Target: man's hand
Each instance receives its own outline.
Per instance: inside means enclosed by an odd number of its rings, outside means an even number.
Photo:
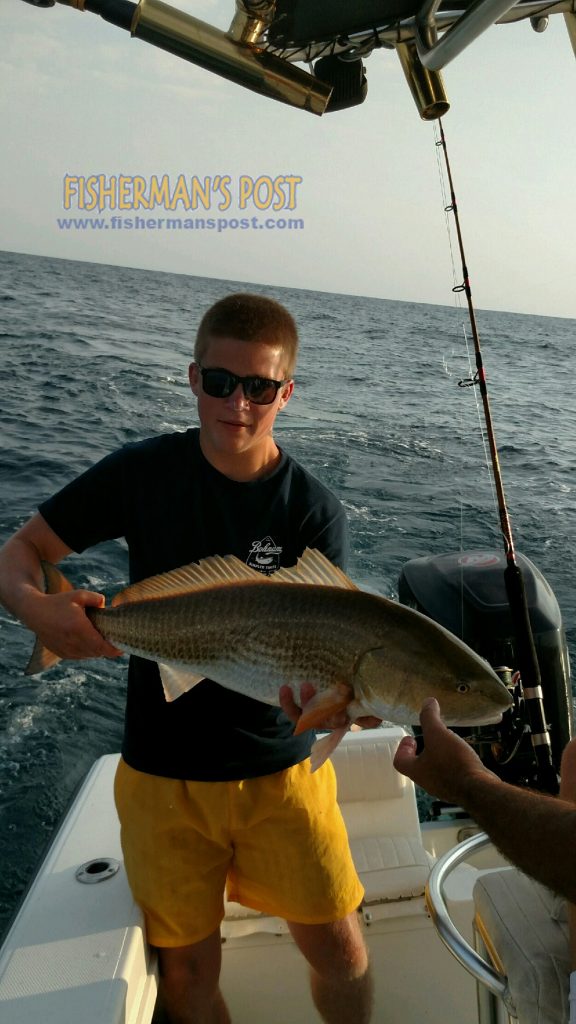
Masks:
[[[402,737],[394,759],[394,767],[437,798],[450,803],[460,804],[464,800],[469,782],[480,774],[496,778],[482,763],[477,755],[466,741],[447,728],[441,720],[439,704],[435,698],[429,698],[423,703],[420,719],[425,747],[419,756],[416,752],[416,739],[410,736]]]
[[[59,594],[49,595],[34,591],[30,592],[23,621],[36,634],[43,645],[60,658],[76,660],[101,657],[115,658],[123,653],[108,642],[104,638],[92,624],[86,614],[85,609],[91,607],[103,607],[105,603],[104,595],[86,590],[71,590]]]
[[[105,640],[91,623],[84,610],[89,607],[102,607],[106,601],[103,595],[92,591],[67,589],[55,594],[44,594],[42,560],[55,565],[72,551],[58,536],[38,512],[0,548],[0,600],[7,609],[37,635],[40,641],[47,649],[61,658],[76,659],[99,657],[117,657],[122,653]]]
[[[295,702],[293,692],[290,686],[286,685],[282,686],[279,691],[279,702],[284,713],[292,722],[297,723],[306,705],[316,693],[315,687],[311,684],[305,682],[300,688],[300,706]],[[349,728],[351,724],[346,711],[341,711],[329,717],[315,727],[320,731],[328,731]],[[362,717],[356,720],[356,724],[361,728],[375,728],[381,724],[381,719],[374,717]]]

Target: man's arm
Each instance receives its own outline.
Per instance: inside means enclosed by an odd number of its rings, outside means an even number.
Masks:
[[[88,606],[101,607],[105,600],[103,595],[87,590],[75,590],[55,595],[45,595],[43,586],[42,560],[57,563],[72,551],[50,527],[40,513],[36,513],[0,550],[0,601],[4,607],[36,634],[49,650],[63,658],[115,657],[121,653],[105,640],[91,624],[84,611]]]
[[[485,767],[470,746],[460,737],[445,727],[441,720],[439,705],[433,697],[424,702],[420,717],[425,748],[419,756],[416,752],[416,742],[412,736],[401,739],[394,761],[395,768],[436,797],[463,807],[489,836],[504,856],[524,872],[576,903],[576,807],[572,802],[527,790],[505,783]]]

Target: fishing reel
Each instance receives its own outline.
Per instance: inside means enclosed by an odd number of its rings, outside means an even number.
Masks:
[[[485,766],[505,782],[522,787],[545,792],[555,795],[558,789],[558,774],[555,765],[551,764],[548,771],[543,772],[542,765],[538,760],[534,744],[529,711],[519,672],[505,666],[493,668],[512,696],[512,706],[503,714],[500,724],[476,727],[472,732],[469,728],[450,727],[471,746]],[[436,820],[447,815],[451,817],[468,817],[463,809],[446,805],[442,801],[434,800],[426,812],[426,820]]]
[[[488,726],[478,726],[472,730],[468,727],[450,727],[452,731],[466,741],[474,750],[484,765],[505,781],[534,788],[537,767],[531,742],[531,734],[526,712],[526,707],[519,674],[506,666],[493,669],[509,691],[513,702],[511,706],[503,715],[500,723]],[[428,809],[426,816],[428,820],[436,820],[448,814],[451,818],[468,816],[463,809],[446,805],[442,801],[434,800]],[[415,733],[421,735],[421,731],[416,728]]]
[[[508,690],[512,698],[512,706],[503,714],[501,722],[496,725],[479,727],[472,732],[456,728],[452,730],[462,736],[473,748],[487,768],[492,771],[505,781],[519,785],[532,787],[536,786],[537,764],[531,738],[531,729],[524,695],[519,673],[506,666],[498,666],[494,670]]]

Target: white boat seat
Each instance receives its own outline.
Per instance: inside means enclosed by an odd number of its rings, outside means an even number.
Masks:
[[[364,905],[372,907],[377,904],[412,899],[423,895],[430,868],[430,859],[422,844],[414,784],[395,770],[392,763],[399,741],[406,733],[401,727],[389,726],[384,728],[349,733],[332,756],[338,782],[338,799],[347,826],[351,850],[358,873],[365,888]]]
[[[567,1024],[569,1017],[569,974],[570,970],[569,939],[566,902],[513,867],[482,874],[474,886],[475,926],[497,970],[507,976],[512,1008],[521,1024]]]
[[[365,890],[363,905],[367,906],[421,897],[424,893],[426,884],[430,871],[430,861],[427,853],[418,839],[408,837],[394,836],[377,837],[350,839],[351,850],[356,868]]]

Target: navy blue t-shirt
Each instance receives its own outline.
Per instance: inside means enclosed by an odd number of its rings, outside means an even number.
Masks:
[[[77,553],[108,539],[124,537],[128,545],[131,583],[211,555],[233,554],[250,566],[266,573],[295,563],[306,547],[319,549],[335,564],[345,567],[348,551],[347,528],[344,510],[333,494],[284,452],[272,474],[252,482],[236,482],[218,472],[202,455],[197,428],[181,433],[166,434],[129,445],[109,455],[38,507],[40,512],[59,538]],[[215,781],[259,776],[283,770],[307,757],[314,737],[310,732],[294,738],[292,723],[276,708],[227,689],[207,679],[172,703],[166,702],[155,662],[131,655],[129,667],[123,755],[128,764],[140,771],[176,778]]]

